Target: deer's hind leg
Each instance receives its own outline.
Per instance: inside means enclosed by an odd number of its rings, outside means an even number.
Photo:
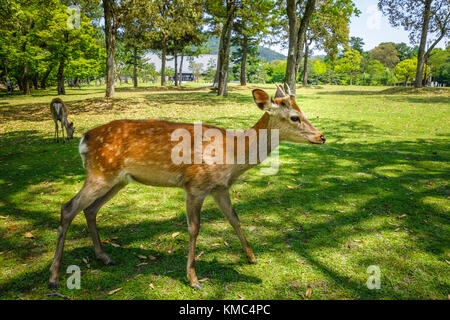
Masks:
[[[69,225],[77,214],[89,206],[97,199],[105,195],[111,188],[104,180],[100,178],[88,179],[79,193],[68,202],[61,207],[61,215],[60,226],[58,227],[57,244],[54,257],[50,269],[50,274],[49,285],[54,288],[57,287],[59,278],[59,271],[61,263],[66,235]]]
[[[214,199],[216,203],[220,209],[226,217],[232,226],[235,230],[240,240],[248,259],[250,263],[256,263],[257,261],[253,251],[248,242],[241,228],[239,219],[234,209],[233,209],[228,189],[221,189],[212,193]]]
[[[87,223],[92,239],[96,258],[100,260],[107,265],[115,265],[115,261],[109,258],[109,257],[103,250],[98,232],[96,220],[97,214],[100,209],[104,204],[115,196],[127,183],[119,183],[113,187],[103,196],[94,201],[91,205],[84,210],[85,216]]]
[[[200,213],[205,196],[206,195],[198,195],[196,196],[186,190],[186,206],[188,227],[189,237],[189,250],[187,264],[187,277],[189,281],[191,286],[197,289],[201,289],[203,287],[198,280],[195,269],[195,258],[196,242],[200,227]]]

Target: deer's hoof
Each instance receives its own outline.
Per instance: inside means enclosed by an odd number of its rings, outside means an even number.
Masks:
[[[48,286],[49,286],[50,289],[56,289],[58,288],[58,284],[59,283],[55,282],[50,281]]]
[[[118,264],[114,261],[114,260],[110,259],[106,264],[108,266],[114,266]]]

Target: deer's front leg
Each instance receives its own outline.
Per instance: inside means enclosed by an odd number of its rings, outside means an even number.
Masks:
[[[54,142],[58,142],[59,141],[58,136],[58,130],[59,130],[57,121],[55,121],[55,127],[54,138]]]
[[[256,263],[257,261],[252,249],[249,244],[240,226],[240,222],[238,217],[232,206],[230,198],[228,189],[223,189],[216,191],[212,194],[215,201],[232,226],[235,230],[240,240],[246,254],[250,263]]]
[[[200,227],[200,213],[204,198],[204,196],[196,196],[186,191],[186,206],[188,227],[189,237],[189,250],[187,264],[187,277],[189,281],[191,286],[197,289],[201,289],[202,287],[198,280],[195,270],[195,258],[196,242]]]
[[[62,134],[63,143],[65,143],[64,129],[65,129],[67,124],[66,121],[63,120],[61,124]],[[67,129],[66,130],[67,132]]]

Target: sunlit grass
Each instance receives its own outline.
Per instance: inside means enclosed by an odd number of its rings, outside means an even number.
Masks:
[[[208,278],[202,291],[191,290],[185,277],[188,238],[182,190],[130,185],[103,207],[99,214],[99,229],[101,238],[109,241],[104,248],[119,265],[108,268],[95,260],[88,230],[82,213],[76,217],[69,230],[61,272],[61,293],[75,299],[289,299],[304,299],[307,288],[312,287],[311,299],[446,299],[450,291],[450,238],[449,215],[450,141],[449,137],[450,93],[445,89],[415,91],[394,88],[325,86],[298,89],[297,101],[314,124],[326,134],[327,142],[323,147],[284,143],[280,148],[280,170],[276,176],[264,176],[257,167],[246,173],[232,188],[232,201],[259,262],[256,266],[248,264],[238,239],[210,198],[205,202],[197,251],[197,272],[200,278]],[[228,128],[246,128],[254,124],[262,114],[251,97],[251,88],[262,87],[274,94],[274,85],[231,86],[229,98],[218,97],[202,84],[189,83],[182,90],[171,87],[143,86],[135,89],[128,85],[118,89],[114,99],[105,101],[103,87],[69,89],[64,99],[69,107],[69,119],[76,124],[75,140],[65,145],[53,143],[53,124],[48,105],[55,93],[54,88],[35,92],[30,98],[18,95],[0,97],[0,216],[0,299],[46,299],[48,271],[54,251],[60,206],[71,198],[82,186],[84,175],[77,149],[79,139],[85,131],[114,119],[127,118],[155,118],[192,122],[197,120]],[[81,290],[70,290],[63,286],[68,276],[64,271],[73,263],[82,268]],[[381,290],[369,290],[366,285],[369,265],[378,265],[381,271]],[[112,296],[107,293],[115,288],[123,288]],[[156,257],[144,261],[138,255]],[[181,232],[178,237],[172,239],[173,232]],[[29,231],[35,238],[24,237]]]

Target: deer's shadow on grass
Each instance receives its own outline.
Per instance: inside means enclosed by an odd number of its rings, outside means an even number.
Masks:
[[[362,298],[378,298],[381,294],[362,287],[359,282],[334,269],[315,257],[314,252],[323,248],[338,248],[353,237],[362,237],[368,233],[392,230],[396,226],[384,225],[369,231],[363,224],[377,217],[398,216],[405,213],[405,200],[408,204],[407,217],[401,220],[402,225],[413,232],[411,238],[417,250],[442,257],[448,238],[448,216],[434,207],[423,203],[423,199],[429,196],[447,197],[450,191],[445,186],[414,192],[407,187],[450,178],[446,167],[430,169],[426,165],[431,162],[445,164],[449,159],[450,141],[445,138],[437,139],[431,144],[420,140],[393,142],[386,141],[365,144],[341,143],[340,139],[360,130],[373,135],[387,135],[365,122],[339,123],[330,119],[319,119],[320,123],[340,133],[332,138],[330,144],[321,147],[281,145],[280,150],[281,157],[289,162],[289,166],[283,166],[277,176],[264,176],[249,180],[246,175],[239,184],[247,184],[249,189],[260,190],[257,195],[243,199],[233,205],[243,220],[247,220],[259,211],[272,210],[279,212],[281,221],[277,222],[261,219],[253,223],[258,227],[284,231],[278,235],[250,234],[251,242],[256,255],[275,250],[291,250],[304,259],[328,279]],[[36,131],[30,130],[0,134],[0,171],[2,192],[0,196],[0,205],[2,212],[30,222],[37,228],[55,229],[60,219],[57,212],[61,203],[52,204],[48,212],[40,210],[24,210],[14,197],[19,193],[26,192],[31,195],[42,190],[26,191],[28,187],[39,179],[72,183],[83,178],[83,171],[76,147],[77,141],[62,146],[53,144],[51,139],[45,139]],[[99,262],[92,266],[108,273],[91,279],[88,288],[113,289],[139,272],[166,276],[187,284],[185,277],[185,265],[187,254],[186,238],[171,255],[162,250],[143,250],[126,246],[140,240],[157,238],[161,235],[173,233],[176,222],[184,219],[184,210],[177,210],[177,216],[159,221],[130,222],[120,226],[103,226],[99,221],[99,232],[104,239],[116,235],[120,240],[120,248],[107,247],[106,252],[120,263],[121,275],[115,275],[116,267],[103,267]],[[258,284],[262,281],[258,277],[244,275],[237,272],[235,267],[246,262],[239,243],[226,248],[207,247],[208,252],[234,252],[241,257],[239,263],[226,263],[215,261],[198,261],[197,267],[198,276],[207,276],[221,283],[239,281]],[[50,261],[34,271],[20,274],[0,283],[0,293],[10,296],[15,292],[27,292],[37,286],[46,286]],[[331,205],[340,202],[340,195],[352,193],[369,198],[361,204],[343,213],[336,212]],[[65,251],[62,269],[86,256],[93,257],[92,246],[81,246]],[[1,236],[0,251],[12,251],[16,256],[24,258],[25,253],[18,237]],[[311,212],[318,219],[321,213],[331,217],[326,221],[317,219],[299,227],[295,217],[302,212]],[[217,209],[207,209],[202,212],[202,225],[208,224],[223,218]],[[86,226],[73,223],[69,230],[69,236],[89,237]],[[145,267],[136,269],[139,254],[156,256],[158,260]],[[408,298],[412,296],[399,296],[392,286],[385,286],[382,294],[393,297]],[[300,186],[296,189],[287,189],[282,186],[293,178],[299,179]],[[406,165],[412,168],[409,172],[388,168],[397,165]],[[202,229],[199,236],[213,236],[214,232]],[[65,163],[61,164],[57,155],[60,151],[65,153]],[[350,174],[364,173],[366,178],[346,177]],[[55,247],[41,248],[36,258]],[[132,200],[123,211],[132,210],[135,204]],[[273,298],[283,298],[274,286]],[[269,182],[277,186],[275,190],[266,189]],[[354,167],[341,164],[343,160],[354,163]],[[381,256],[376,254],[373,261],[380,262]],[[440,291],[449,289],[440,287],[436,283],[436,290]],[[360,260],[360,264],[369,263],[365,258]],[[348,226],[358,226],[350,232]],[[105,281],[112,276],[111,282]]]

